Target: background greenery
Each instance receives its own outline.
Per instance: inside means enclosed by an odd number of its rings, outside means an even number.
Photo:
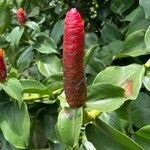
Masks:
[[[6,59],[8,74],[7,81],[0,85],[0,133],[1,149],[6,150],[31,149],[54,150],[59,149],[96,150],[149,150],[150,144],[150,62],[150,1],[146,0],[87,0],[43,0],[0,0],[0,47],[4,49],[6,54],[5,61]],[[65,97],[63,89],[62,56],[62,39],[65,14],[71,7],[76,7],[81,14],[85,23],[85,30],[86,34],[85,43],[85,68],[88,96],[85,108],[80,108],[76,110],[72,110],[65,101]],[[24,26],[20,26],[17,21],[16,16],[17,9],[23,7],[27,16],[27,21]]]

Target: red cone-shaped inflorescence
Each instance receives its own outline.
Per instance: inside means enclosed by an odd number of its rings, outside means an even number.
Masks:
[[[17,18],[18,22],[22,25],[25,24],[26,20],[27,19],[24,11],[23,8],[19,8],[17,12]]]
[[[4,57],[5,53],[4,53],[3,49],[0,49],[0,82],[6,81],[5,80],[7,75],[6,72],[6,66],[4,61]]]
[[[84,37],[85,39],[84,30],[84,23],[78,11],[74,8],[67,12],[65,20],[64,32],[63,43],[63,58],[64,78],[64,86],[66,98],[67,101],[71,108],[78,108],[84,105],[87,95],[86,91],[86,87],[84,71]]]

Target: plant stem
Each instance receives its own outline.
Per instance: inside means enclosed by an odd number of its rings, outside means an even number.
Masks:
[[[49,95],[45,95],[41,96],[39,95],[35,95],[37,96],[32,96],[26,97],[22,100],[26,101],[31,102],[29,101],[39,100],[43,99],[48,98],[51,96]]]
[[[132,138],[133,140],[134,136],[133,138],[134,132],[134,131],[132,127],[132,123],[131,112],[131,107],[130,102],[132,101],[128,101],[126,102],[127,106],[126,104],[127,107],[126,108],[128,119],[128,133],[131,139]]]

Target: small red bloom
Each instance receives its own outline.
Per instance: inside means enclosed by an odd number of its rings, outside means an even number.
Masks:
[[[19,8],[17,12],[17,18],[18,22],[22,25],[25,24],[27,17],[26,19],[26,15],[23,9],[24,8]]]
[[[6,66],[4,61],[4,57],[5,53],[4,53],[3,49],[0,49],[0,82],[3,82],[6,78],[7,74],[6,73]]]
[[[64,87],[65,91],[66,99],[69,105],[73,108],[78,108],[84,105],[87,95],[86,91],[86,87],[84,71],[84,36],[85,38],[84,31],[84,23],[78,11],[74,8],[67,12],[65,20],[64,32],[63,43],[63,59],[64,79]]]

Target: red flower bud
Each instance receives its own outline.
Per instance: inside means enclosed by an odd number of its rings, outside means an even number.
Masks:
[[[4,53],[3,49],[0,49],[0,82],[3,82],[6,78],[7,74],[6,73],[6,66],[4,61],[4,57],[5,53]]]
[[[86,89],[86,85],[84,71],[84,36],[85,38],[84,31],[84,23],[78,11],[74,8],[67,12],[65,20],[64,32],[63,43],[63,59],[64,79],[64,87],[65,91],[66,99],[69,105],[73,108],[78,108],[84,105],[87,96]]]
[[[18,22],[22,25],[25,24],[26,20],[26,16],[24,10],[21,8],[19,8],[17,12],[17,18]]]

